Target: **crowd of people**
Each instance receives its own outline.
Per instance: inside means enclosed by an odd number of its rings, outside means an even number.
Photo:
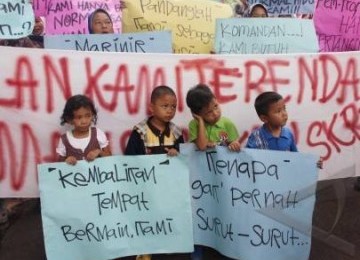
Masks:
[[[35,16],[34,27],[32,33],[28,36],[22,38],[16,39],[0,39],[0,46],[24,47],[27,48],[44,48],[44,40],[43,36],[45,35],[45,17]],[[110,14],[105,10],[105,9],[99,8],[88,15],[88,34],[114,34],[114,25]],[[233,12],[233,16],[238,18],[245,17],[252,18],[260,18],[269,17],[268,13],[267,8],[264,4],[260,3],[256,3],[252,5],[248,5],[247,0],[239,0],[232,6]],[[281,15],[281,14],[277,17],[291,17],[306,18],[311,19],[313,14],[287,15]],[[126,8],[126,7],[123,3],[121,9]]]

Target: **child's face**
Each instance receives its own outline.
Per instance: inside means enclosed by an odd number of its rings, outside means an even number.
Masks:
[[[32,33],[34,35],[42,35],[42,34],[44,30],[44,26],[43,22],[40,17],[35,17],[35,23]]]
[[[211,125],[213,125],[217,123],[221,117],[221,109],[216,99],[214,97],[213,99],[206,108],[205,106],[201,111],[199,115],[202,117],[205,122]]]
[[[113,26],[112,22],[106,14],[102,12],[99,12],[95,14],[93,19],[92,22],[92,29],[94,34],[103,34],[114,33]]]
[[[261,116],[261,120],[265,123],[268,124],[273,127],[281,127],[285,125],[287,121],[288,117],[288,116],[285,103],[283,99],[282,99],[274,103],[269,106],[269,110],[267,115],[265,115]]]
[[[69,123],[73,125],[74,126],[74,130],[78,132],[87,132],[92,123],[93,116],[92,112],[90,108],[82,107],[73,112],[73,119]]]
[[[251,13],[251,17],[258,18],[262,18],[267,17],[267,16],[266,12],[263,7],[259,6],[258,6],[254,7],[254,8]]]
[[[154,103],[151,103],[150,108],[151,114],[152,112],[153,117],[161,122],[166,123],[170,122],[174,117],[176,112],[177,102],[177,97],[173,95],[166,94],[156,99]]]

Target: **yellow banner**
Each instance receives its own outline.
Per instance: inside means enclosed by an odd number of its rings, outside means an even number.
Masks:
[[[157,31],[168,30],[172,30],[173,49],[174,53],[198,54],[199,53],[210,53],[214,48],[215,30],[216,18],[227,18],[232,17],[233,13],[230,5],[206,0],[188,1],[190,0],[124,0],[126,8],[123,11],[123,32]]]

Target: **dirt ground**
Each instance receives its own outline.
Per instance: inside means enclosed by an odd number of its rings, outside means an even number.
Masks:
[[[317,188],[317,196],[313,218],[312,241],[310,260],[356,260],[360,259],[360,192],[354,189],[355,178],[346,178],[319,182]],[[31,199],[22,203],[21,210],[10,218],[10,225],[6,228],[0,226],[0,237],[1,241],[0,250],[0,260],[45,260],[46,258],[44,246],[39,199]],[[173,254],[169,255],[153,255],[153,260],[185,260],[190,259],[190,254]],[[205,248],[205,254],[203,259],[215,260],[224,258],[221,254],[210,248]],[[134,260],[135,257],[120,258],[123,260]]]

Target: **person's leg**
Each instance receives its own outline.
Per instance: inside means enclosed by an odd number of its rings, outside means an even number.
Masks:
[[[191,260],[202,260],[203,256],[203,247],[198,245],[195,245],[194,247],[194,251],[191,255]]]
[[[355,191],[360,191],[360,177],[355,177],[354,188]]]
[[[5,199],[0,198],[0,238],[1,238],[3,234],[9,226],[9,222],[8,213],[5,206]]]
[[[138,255],[136,258],[136,260],[151,260],[151,255],[147,254],[143,255]]]

